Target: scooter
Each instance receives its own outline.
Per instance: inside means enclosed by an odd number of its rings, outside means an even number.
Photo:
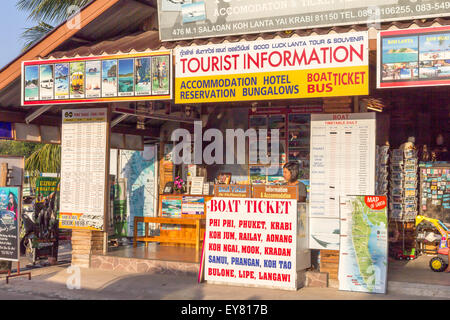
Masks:
[[[25,208],[22,214],[22,224],[20,240],[20,246],[21,254],[26,256],[33,266],[40,260],[50,257],[56,257],[58,246],[58,239],[57,235],[58,229],[56,214],[54,210],[54,197],[50,197],[41,202],[33,200],[32,205],[27,208]]]

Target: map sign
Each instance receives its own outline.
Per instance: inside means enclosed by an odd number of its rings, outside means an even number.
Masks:
[[[339,276],[339,290],[355,291],[373,293],[385,293],[387,282],[388,245],[387,218],[387,200],[386,196],[348,196],[340,198],[340,220],[341,224],[340,247]]]
[[[127,192],[127,207],[129,210],[126,216],[126,228],[128,236],[133,236],[134,232],[134,217],[152,217],[156,216],[156,207],[157,203],[156,198],[156,162],[157,150],[155,145],[145,145],[144,151],[120,150],[121,160],[121,177],[126,178]],[[143,236],[145,232],[143,224],[138,224],[138,235]]]

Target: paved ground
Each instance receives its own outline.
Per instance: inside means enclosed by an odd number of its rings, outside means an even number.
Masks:
[[[341,300],[370,300],[399,299],[404,300],[423,299],[428,297],[411,296],[404,294],[375,295],[351,292],[344,292],[331,288],[304,288],[294,292],[288,291],[227,286],[208,284],[198,284],[193,276],[178,276],[159,274],[126,274],[117,272],[88,269],[81,269],[81,289],[67,289],[67,282],[73,274],[68,274],[68,264],[37,269],[32,270],[32,281],[25,278],[16,278],[10,279],[10,284],[6,284],[3,276],[0,280],[0,299],[62,299],[81,300],[98,299],[103,300],[115,299],[122,300],[135,299],[142,300],[146,299],[151,300],[318,300],[336,299]]]

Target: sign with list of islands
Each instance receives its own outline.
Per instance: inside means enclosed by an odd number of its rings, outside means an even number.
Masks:
[[[297,200],[246,198],[220,198],[216,197],[207,202],[207,215],[204,252],[205,266],[205,280],[223,283],[245,284],[291,290],[297,290]]]

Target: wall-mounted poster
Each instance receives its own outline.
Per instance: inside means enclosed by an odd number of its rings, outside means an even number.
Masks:
[[[167,100],[172,99],[172,54],[171,50],[161,51],[86,57],[65,59],[26,61],[22,63],[22,106],[39,105],[51,105],[92,103],[129,102],[155,100]]]
[[[162,196],[161,203],[160,211],[162,217],[169,218],[181,218],[182,212],[182,200],[181,196],[177,197],[178,196]],[[161,224],[161,230],[181,230],[181,226],[172,224]]]
[[[84,98],[85,96],[85,62],[73,62],[75,63],[70,63],[70,98],[73,99],[77,99]]]
[[[152,82],[151,67],[151,58],[137,58],[135,61],[135,90],[136,95],[151,95],[151,86]]]
[[[54,82],[53,78],[54,78],[53,70],[54,66],[52,65],[41,65],[40,68],[40,73],[39,77],[40,81],[40,99],[43,100],[49,100],[53,99],[54,89]]]
[[[69,64],[65,63],[60,63],[62,64],[55,64],[55,99],[68,99],[69,97]]]
[[[378,61],[377,84],[378,88],[446,85],[450,85],[450,27],[442,27],[389,31],[383,31],[378,34]]]
[[[119,96],[134,96],[134,59],[122,59],[118,61],[118,88]]]
[[[25,67],[24,78],[24,97],[25,101],[34,101],[39,100],[39,66],[36,66],[32,65],[34,66],[29,66]]]
[[[0,187],[0,260],[13,261],[19,261],[19,229],[18,227],[20,218],[19,215],[21,211],[21,193],[19,187]]]
[[[86,64],[86,97],[89,98],[96,98],[101,96],[101,62],[99,61],[87,61]]]
[[[108,148],[107,149],[108,125],[108,112],[106,108],[92,109],[66,109],[62,111],[61,165],[60,212],[59,228],[106,231],[105,224],[107,208],[106,206],[110,193],[109,187],[105,183],[107,176],[106,168]],[[81,151],[73,145],[85,146]]]
[[[169,94],[170,90],[170,65],[171,61],[169,55],[161,55],[163,56],[152,57],[152,95],[165,95]]]
[[[339,289],[343,290],[376,293],[385,293],[387,284],[388,245],[387,216],[387,196],[348,196],[346,197],[341,197],[340,212],[341,229],[340,244],[339,271]]]
[[[103,60],[102,63],[102,97],[113,97],[117,95],[117,60]]]

